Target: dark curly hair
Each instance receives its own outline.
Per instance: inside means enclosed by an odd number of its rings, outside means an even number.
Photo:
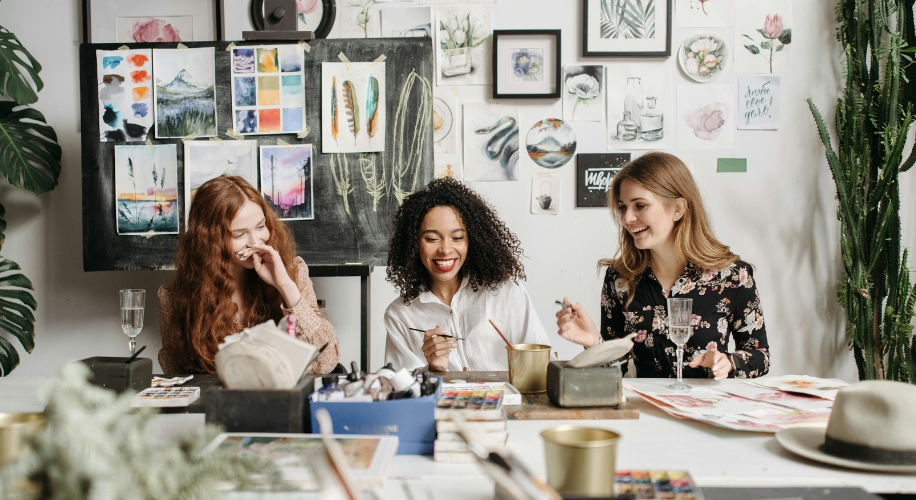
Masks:
[[[518,239],[497,216],[495,212],[477,193],[453,178],[446,177],[433,180],[423,189],[405,198],[395,217],[393,234],[389,244],[387,266],[387,280],[397,288],[404,302],[408,304],[424,290],[429,290],[431,286],[431,277],[419,257],[419,229],[424,218],[431,209],[438,206],[448,206],[454,208],[467,229],[468,249],[466,260],[459,271],[459,280],[469,276],[469,284],[475,292],[482,286],[494,291],[503,283],[511,279],[516,282],[526,279],[520,259],[523,253]]]

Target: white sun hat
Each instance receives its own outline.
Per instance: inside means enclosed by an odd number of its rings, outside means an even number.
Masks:
[[[813,460],[842,467],[881,472],[916,473],[916,430],[912,427],[916,419],[916,386],[900,382],[886,381],[864,381],[846,387],[837,394],[826,429],[809,427],[785,429],[775,435],[778,443],[791,452]]]

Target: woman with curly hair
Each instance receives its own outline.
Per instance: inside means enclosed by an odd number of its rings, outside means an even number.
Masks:
[[[602,341],[634,334],[633,354],[638,377],[674,377],[677,368],[676,346],[668,337],[666,298],[672,297],[692,298],[691,336],[684,348],[685,359],[694,358],[684,368],[683,377],[756,377],[765,375],[769,370],[770,356],[760,299],[751,267],[716,238],[694,179],[681,160],[668,153],[653,152],[642,156],[624,166],[614,177],[609,190],[609,205],[619,228],[619,244],[616,258],[603,260],[598,264],[607,267],[601,298],[602,309],[601,328],[597,327],[579,303],[570,304],[557,313],[559,334],[571,341],[590,347]],[[735,351],[727,353],[729,338],[734,339]]]
[[[519,260],[522,254],[519,241],[478,194],[451,177],[431,181],[424,189],[407,197],[396,214],[388,256],[387,279],[400,291],[400,297],[391,303],[384,316],[387,330],[386,360],[398,368],[412,369],[428,365],[432,371],[491,370],[508,370],[506,347],[494,325],[513,343],[550,344],[526,289],[518,281],[525,278],[523,267]]]
[[[159,322],[162,339],[159,361],[165,374],[215,373],[215,358],[219,345],[225,337],[270,319],[277,321],[291,313],[296,315],[296,333],[298,338],[318,347],[329,345],[312,366],[312,373],[328,373],[335,368],[339,357],[338,340],[330,323],[321,316],[305,262],[296,255],[295,242],[289,229],[269,207],[260,193],[240,176],[220,176],[203,184],[197,191],[189,213],[186,232],[180,237],[172,283],[159,289]]]

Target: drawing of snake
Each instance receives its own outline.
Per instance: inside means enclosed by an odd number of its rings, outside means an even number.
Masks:
[[[489,134],[495,131],[497,132],[488,140],[486,151],[487,157],[492,160],[499,158],[500,164],[512,178],[515,170],[509,168],[510,162],[513,156],[516,155],[519,148],[518,142],[519,134],[519,130],[516,119],[510,116],[505,116],[489,127],[483,128],[476,130],[476,134]]]

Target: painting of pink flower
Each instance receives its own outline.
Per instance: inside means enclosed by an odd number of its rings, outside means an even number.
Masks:
[[[181,42],[182,40],[177,30],[171,24],[159,19],[154,18],[146,21],[142,21],[135,23],[131,29],[131,37],[136,42]]]
[[[316,10],[319,4],[319,0],[296,0],[297,8],[297,14],[299,22],[306,26],[307,26],[306,14],[312,14]]]
[[[693,132],[697,138],[710,141],[717,139],[722,131],[726,123],[725,117],[728,115],[728,104],[717,102],[713,102],[686,114],[683,117],[689,127]]]
[[[779,14],[774,14],[770,15],[767,15],[764,22],[764,26],[762,30],[762,35],[768,39],[777,39],[782,35],[783,27],[783,20]]]

